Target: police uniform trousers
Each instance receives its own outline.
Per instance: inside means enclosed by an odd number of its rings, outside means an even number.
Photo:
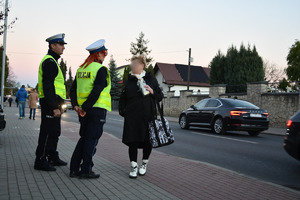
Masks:
[[[42,104],[41,105],[41,121],[40,130],[37,149],[36,150],[36,164],[42,164],[50,160],[55,161],[60,158],[57,150],[57,148],[59,137],[61,133],[61,117],[53,117],[53,110],[51,110]]]
[[[94,108],[87,112],[87,114],[83,117],[79,117],[80,125],[80,132],[79,130],[80,137],[72,156],[70,166],[70,171],[77,173],[80,171],[81,174],[89,174],[92,170],[93,164],[92,157],[96,152],[96,148],[98,141],[102,135],[103,131],[103,127],[105,123],[106,119],[106,115],[107,111],[101,108]],[[81,171],[80,169],[81,166]]]

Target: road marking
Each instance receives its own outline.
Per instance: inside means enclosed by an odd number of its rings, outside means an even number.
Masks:
[[[259,144],[256,142],[254,142],[246,140],[242,140],[238,139],[230,138],[219,136],[206,134],[202,133],[192,132],[193,134],[202,135],[210,137],[214,137],[217,138],[230,140],[235,141],[247,143],[254,144]]]
[[[121,120],[112,118],[108,118],[109,120],[120,121],[118,122],[123,122],[125,120]]]

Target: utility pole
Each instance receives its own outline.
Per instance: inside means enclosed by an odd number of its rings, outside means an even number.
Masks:
[[[187,89],[189,92],[190,78],[190,70],[191,56],[191,48],[189,48],[189,52],[188,65],[188,70],[187,85]]]
[[[5,72],[6,56],[6,44],[7,30],[7,26],[8,10],[8,0],[6,0],[5,3],[5,7],[4,12],[5,16],[4,23],[4,27],[3,44],[3,48],[2,65],[2,69],[1,86],[1,104],[3,110],[4,104],[4,86]]]

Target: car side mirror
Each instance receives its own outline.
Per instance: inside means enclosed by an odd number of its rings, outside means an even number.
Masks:
[[[191,105],[190,108],[193,108],[191,109],[195,110],[195,106],[193,105]]]

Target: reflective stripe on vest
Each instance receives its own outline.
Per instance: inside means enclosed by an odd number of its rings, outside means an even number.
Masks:
[[[66,89],[65,84],[64,77],[60,68],[60,67],[57,62],[52,56],[48,55],[46,55],[42,60],[39,67],[38,78],[38,86],[39,98],[44,98],[43,85],[43,72],[42,67],[43,63],[45,60],[50,58],[51,59],[56,63],[58,69],[58,73],[54,80],[55,94],[59,96],[63,99],[66,99]]]
[[[92,63],[86,67],[84,66],[78,69],[76,74],[77,88],[77,101],[79,106],[81,107],[84,102],[86,101],[92,90],[94,86],[94,82],[97,75],[99,69],[104,66],[99,63],[95,62]],[[93,106],[93,107],[97,107],[105,109],[109,111],[111,111],[111,97],[110,93],[111,87],[111,82],[109,70],[105,67],[107,71],[107,85],[102,91],[98,99],[94,105]]]

